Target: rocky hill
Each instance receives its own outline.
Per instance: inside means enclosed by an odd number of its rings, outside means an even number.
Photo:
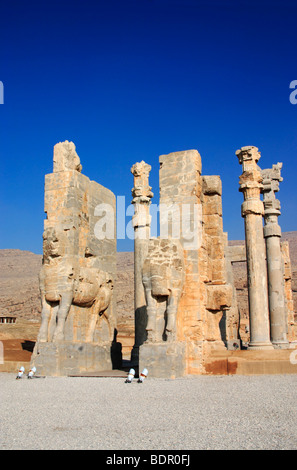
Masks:
[[[0,315],[11,315],[16,316],[18,320],[25,321],[31,320],[39,321],[41,309],[38,282],[38,276],[42,261],[42,256],[26,251],[5,249],[0,251]],[[133,335],[134,325],[134,254],[131,252],[118,253],[117,268],[116,293],[117,299],[118,325],[119,335],[129,336]],[[236,287],[238,294],[240,308],[243,313],[247,310],[247,287],[246,268],[245,263],[236,263],[234,266]],[[288,240],[290,244],[290,250],[292,266],[293,284],[292,282],[295,312],[297,312],[297,231],[293,232],[287,232],[283,234],[283,240]],[[245,243],[242,241],[231,241],[231,245]]]
[[[40,305],[39,284],[38,277],[42,261],[42,256],[26,251],[5,249],[0,251],[0,315],[11,315],[26,319],[39,319],[41,310]]]

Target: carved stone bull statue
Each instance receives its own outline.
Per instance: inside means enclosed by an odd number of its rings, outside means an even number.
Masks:
[[[147,306],[147,312],[148,320],[146,329],[147,333],[147,342],[159,342],[166,341],[171,342],[176,340],[176,321],[178,305],[182,292],[184,280],[184,266],[183,251],[178,240],[168,240],[156,238],[149,241],[148,254],[143,266],[142,274],[142,278],[145,290]]]
[[[92,266],[95,258],[87,251],[82,263],[78,256],[69,252],[69,233],[67,237],[63,230],[57,230],[52,227],[44,231],[44,252],[43,265],[40,274],[40,287],[42,307],[41,320],[41,325],[38,337],[38,342],[64,341],[64,329],[66,320],[72,304],[89,308],[89,320],[85,338],[85,342],[93,342],[94,334],[99,315],[105,314],[111,300],[113,287],[113,281],[110,275]]]

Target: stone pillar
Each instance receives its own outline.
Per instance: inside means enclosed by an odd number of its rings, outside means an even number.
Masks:
[[[149,213],[149,209],[153,195],[149,182],[149,174],[151,170],[151,166],[142,161],[139,163],[135,163],[130,170],[134,177],[134,186],[132,190],[133,199],[131,204],[134,204],[135,212],[132,221],[134,229],[134,297],[135,321],[135,344],[132,353],[132,359],[137,360],[139,353],[139,347],[146,339],[146,327],[147,321],[145,292],[142,280],[142,270],[143,264],[148,252],[148,245],[150,237],[150,229],[151,217]]]
[[[281,173],[282,163],[278,163],[270,169],[262,170],[263,184],[262,190],[264,206],[264,235],[266,242],[269,304],[270,316],[270,322],[271,340],[274,347],[285,349],[289,347],[286,331],[287,327],[285,298],[283,272],[283,261],[280,242],[281,236],[281,229],[278,223],[278,217],[280,214],[280,202],[275,197],[275,192],[279,191],[279,182],[283,180]]]
[[[244,201],[242,205],[242,216],[245,221],[245,235],[247,259],[248,283],[249,305],[250,337],[249,349],[273,349],[270,339],[269,318],[267,282],[267,271],[265,255],[265,243],[263,233],[263,225],[262,218],[264,211],[263,203],[260,199],[260,194],[262,187],[262,180],[261,171],[257,164],[260,157],[260,153],[256,147],[250,146],[246,146],[235,152],[244,171],[240,177],[240,190],[244,196]]]
[[[31,365],[37,368],[38,374],[47,375],[75,375],[84,372],[91,372],[110,369],[121,366],[121,345],[116,342],[117,327],[114,290],[114,283],[116,276],[116,198],[112,192],[81,173],[82,167],[73,142],[64,141],[55,145],[53,172],[45,176],[45,211],[47,215],[44,221],[43,246],[43,262],[39,278],[42,308],[40,329],[31,360]]]

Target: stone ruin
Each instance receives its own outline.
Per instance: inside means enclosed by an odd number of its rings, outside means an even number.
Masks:
[[[160,199],[159,208],[160,237],[151,237],[151,223],[150,206],[154,195],[149,184],[150,165],[142,161],[133,165],[134,186],[132,192],[135,212],[132,221],[134,229],[135,340],[130,363],[142,370],[145,366],[152,377],[177,377],[189,374],[204,374],[207,359],[216,351],[241,350],[242,342],[239,334],[240,318],[231,264],[242,261],[247,261],[250,334],[248,349],[263,350],[283,349],[296,347],[289,250],[288,243],[280,243],[281,232],[278,222],[280,204],[274,195],[279,189],[282,164],[273,165],[271,169],[261,170],[258,164],[260,153],[256,147],[244,147],[235,152],[243,170],[240,180],[240,190],[243,194],[242,215],[245,225],[246,246],[229,246],[227,234],[223,230],[222,205],[222,186],[220,176],[202,175],[201,157],[196,149],[159,156]],[[117,325],[114,294],[116,269],[116,220],[112,221],[113,237],[101,238],[95,235],[98,218],[95,208],[101,204],[109,204],[116,215],[115,196],[110,191],[82,174],[80,162],[73,143],[67,141],[54,146],[54,172],[45,178],[45,211],[47,215],[44,225],[43,264],[40,276],[40,288],[42,299],[42,321],[32,360],[40,373],[51,375],[70,375],[121,367],[121,345],[116,341]]]
[[[62,375],[75,374],[85,371],[94,371],[100,368],[109,369],[115,364],[120,364],[120,352],[116,342],[116,320],[115,301],[113,293],[116,270],[116,235],[111,239],[98,240],[95,235],[95,225],[98,219],[95,215],[95,208],[101,204],[108,204],[115,209],[116,201],[112,192],[81,173],[82,167],[73,142],[58,143],[54,148],[54,164],[53,173],[45,176],[45,212],[47,217],[44,222],[43,245],[43,263],[40,275],[40,288],[42,304],[41,325],[32,360],[37,369],[43,374],[52,375]]]

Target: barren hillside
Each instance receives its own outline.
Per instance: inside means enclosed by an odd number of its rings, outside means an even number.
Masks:
[[[42,256],[34,254],[28,251],[14,250],[7,249],[5,250],[0,250],[0,315],[11,315],[26,319],[35,319],[40,317],[40,305],[39,284],[38,277],[42,261]]]

